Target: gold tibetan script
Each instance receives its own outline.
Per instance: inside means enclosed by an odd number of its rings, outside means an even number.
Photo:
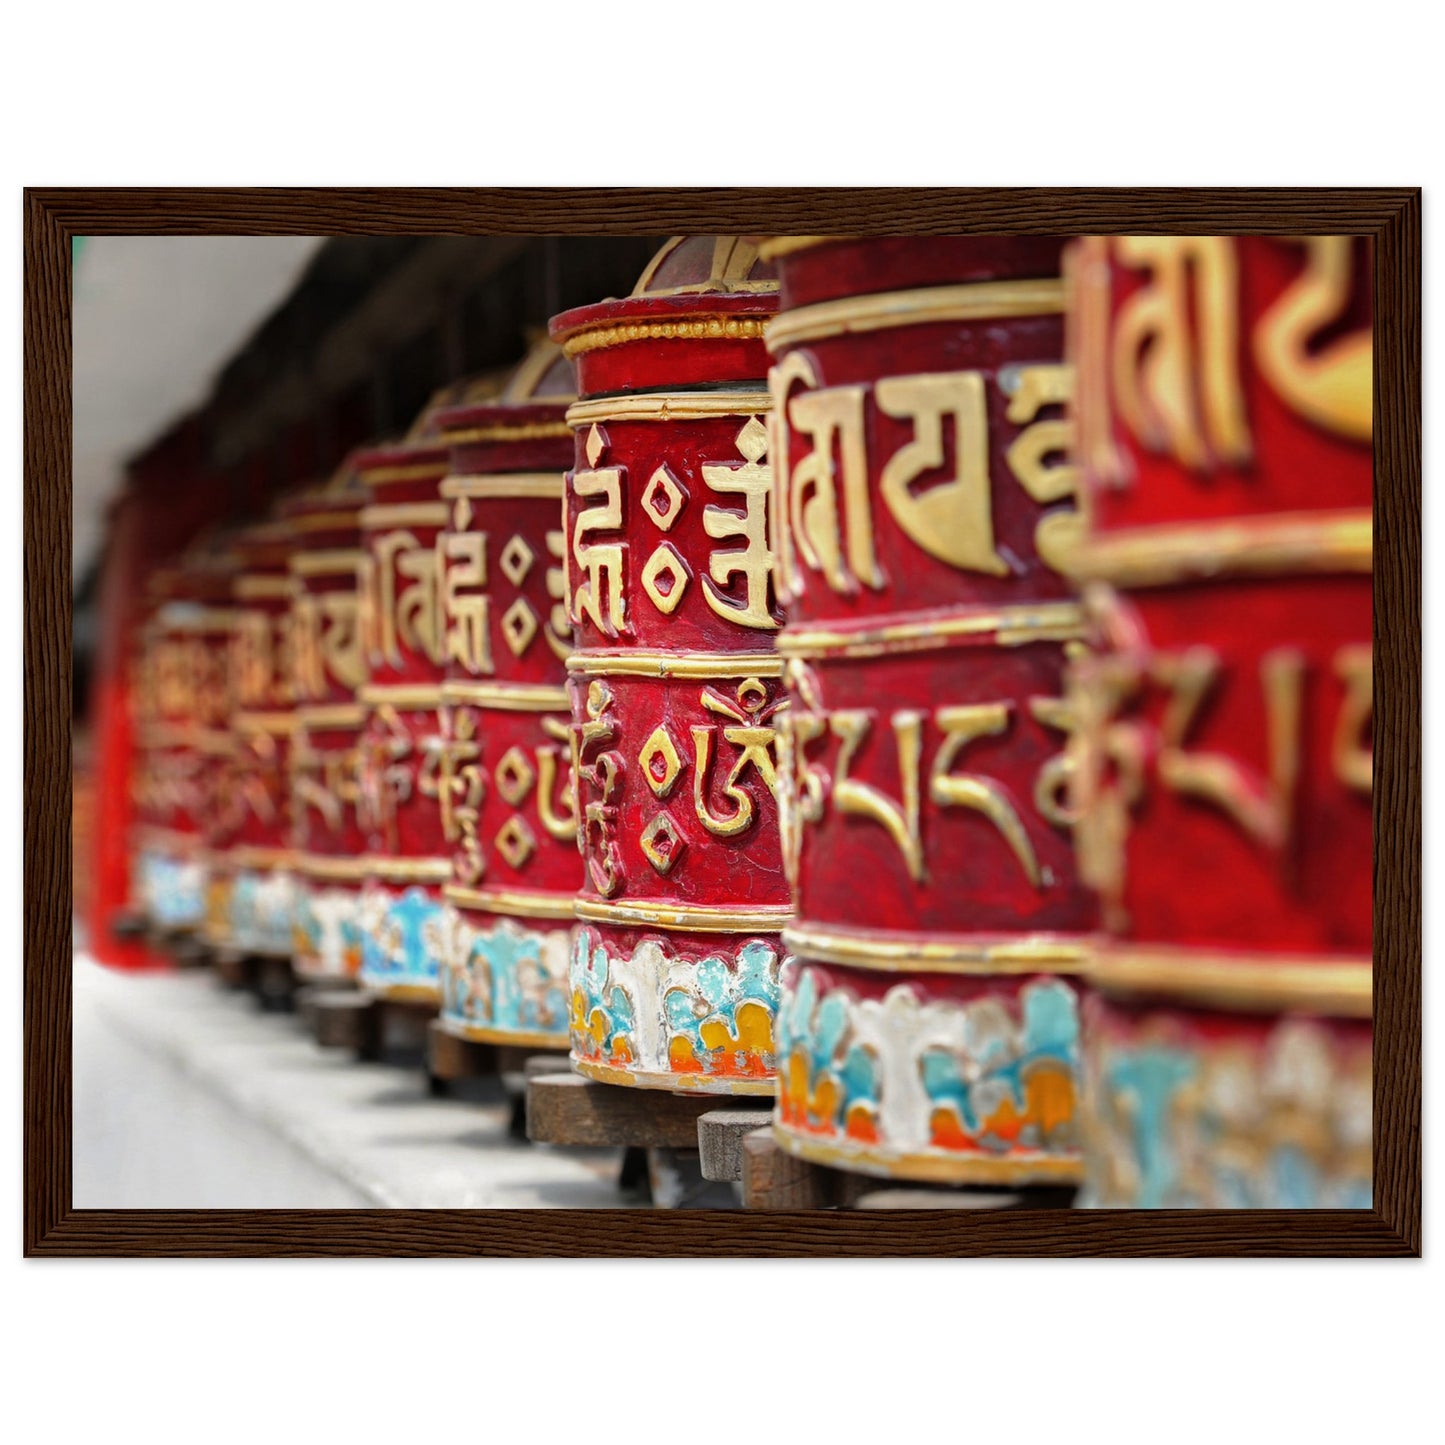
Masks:
[[[1111,362],[1111,382],[1118,413],[1140,443],[1151,450],[1168,453],[1189,469],[1204,471],[1220,464],[1241,465],[1249,460],[1252,450],[1239,374],[1238,268],[1234,241],[1225,237],[1120,237],[1114,244],[1122,265],[1148,272],[1147,282],[1126,298],[1115,320]]]
[[[575,519],[572,541],[574,564],[583,576],[573,583],[571,620],[578,623],[588,616],[596,628],[609,637],[621,636],[626,629],[624,582],[624,545],[620,542],[599,543],[585,540],[593,534],[619,531],[622,525],[621,487],[623,473],[621,467],[592,471],[584,470],[573,473],[573,491],[580,500],[601,499],[597,504],[579,511]]]
[[[422,547],[413,533],[396,530],[378,537],[372,546],[376,564],[374,581],[375,595],[371,651],[374,658],[396,667],[403,665],[399,643],[437,663],[442,663],[442,601],[437,550],[433,547]],[[398,580],[405,580],[408,584],[398,590]]]
[[[742,467],[722,463],[704,464],[701,469],[704,481],[715,494],[741,496],[744,511],[741,516],[724,507],[709,504],[704,511],[704,527],[708,536],[720,540],[741,538],[745,545],[739,549],[713,549],[709,559],[709,575],[701,579],[706,600],[714,614],[742,626],[774,631],[779,626],[768,605],[774,560],[768,533],[768,503],[773,484],[771,469],[762,459],[767,454],[768,436],[766,426],[753,416],[737,435],[736,444],[745,461]],[[740,605],[722,590],[736,573],[743,575],[746,599]]]
[[[484,590],[487,585],[486,532],[459,531],[440,535],[437,543],[444,553],[443,602],[446,621],[445,659],[458,661],[471,675],[487,675],[494,671],[489,632],[489,598]]]

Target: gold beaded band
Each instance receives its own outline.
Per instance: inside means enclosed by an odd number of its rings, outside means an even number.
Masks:
[[[565,355],[570,358],[597,350],[644,341],[675,340],[681,341],[719,339],[762,339],[766,319],[720,315],[713,315],[670,321],[624,322],[582,330],[566,338],[562,345]]]

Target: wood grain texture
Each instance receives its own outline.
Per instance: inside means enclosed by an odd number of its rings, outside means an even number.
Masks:
[[[599,1083],[571,1073],[533,1076],[526,1079],[526,1133],[535,1142],[559,1145],[696,1149],[698,1140],[697,1119],[717,1103],[715,1097],[700,1095],[689,1096]]]
[[[157,190],[28,190],[24,199],[25,799],[25,1248],[27,1255],[220,1256],[610,1256],[783,1255],[1412,1256],[1421,1250],[1420,602],[1421,598],[1421,214],[1419,189],[859,190]],[[74,1211],[71,1204],[70,959],[70,239],[77,234],[652,234],[693,231],[760,233],[1368,233],[1376,239],[1375,576],[1375,1207],[1372,1211],[1134,1212],[1047,1210],[715,1213],[618,1211]]]

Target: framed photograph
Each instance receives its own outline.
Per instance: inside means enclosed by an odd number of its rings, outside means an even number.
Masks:
[[[1421,1247],[1421,203],[1418,189],[27,191],[25,198],[25,1250],[28,1256],[1419,1255]],[[226,345],[191,363],[166,340],[165,310],[224,297]],[[151,356],[171,367],[170,407],[136,430]],[[246,1136],[221,1149],[211,1095],[244,1105]],[[241,1162],[307,1154],[292,1192]],[[129,1158],[118,1098],[152,1131]],[[148,1058],[203,1086],[179,1099]],[[170,1154],[177,1185],[131,1175]]]

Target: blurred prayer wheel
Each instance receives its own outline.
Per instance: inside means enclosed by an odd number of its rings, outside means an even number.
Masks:
[[[783,974],[776,1137],[790,1154],[864,1173],[958,1184],[1069,1184],[1079,1179],[1079,980],[1096,925],[1096,904],[1076,875],[1065,787],[1072,716],[1062,688],[1066,658],[1081,645],[1085,627],[1066,565],[1079,528],[1066,408],[1074,381],[1064,360],[1059,238],[947,237],[941,238],[777,238],[762,249],[777,259],[782,305],[769,330],[779,589],[789,618],[777,645],[786,662],[785,849],[798,915],[783,937],[793,960]]]
[[[1108,933],[1091,973],[1098,992],[1086,1037],[1089,1082],[1087,1203],[1131,1207],[1363,1207],[1370,1203],[1372,629],[1371,258],[1364,238],[1120,237],[1083,240],[1071,255],[1070,349],[1079,369],[1078,423],[1088,528],[1077,562],[1099,651],[1074,667],[1071,692],[1080,726],[1074,782],[1080,871],[1098,892]]]
[[[361,745],[363,825],[368,835],[361,924],[363,985],[380,998],[397,1001],[439,1001],[443,922],[442,886],[451,878],[451,859],[437,806],[438,766],[444,746],[440,724],[445,634],[438,541],[449,515],[438,489],[448,469],[448,448],[433,438],[356,453],[357,478],[367,497],[359,520],[368,581],[362,599],[368,680],[357,693],[367,712]]]
[[[496,402],[439,411],[435,423],[449,451],[449,472],[440,489],[448,521],[438,543],[445,614],[442,729],[434,789],[445,846],[452,859],[452,878],[444,887],[441,1027],[466,1039],[522,1046],[565,1046],[568,1038],[568,973],[574,901],[580,875],[571,774],[565,664],[572,643],[565,603],[562,518],[563,477],[574,448],[564,412],[575,391],[572,370],[556,347],[546,342],[528,357]]]
[[[361,773],[360,750],[365,710],[357,695],[367,676],[361,629],[361,600],[368,562],[361,548],[360,512],[365,495],[354,485],[335,486],[294,499],[284,511],[294,541],[289,564],[294,583],[291,660],[298,723],[291,765],[292,808],[295,820],[298,893],[294,922],[293,967],[303,979],[355,978],[361,967],[361,895],[367,842],[360,814]]]
[[[213,810],[217,836],[210,887],[208,936],[212,942],[262,957],[289,958],[297,897],[289,771],[295,718],[289,653],[293,580],[289,569],[290,533],[284,524],[272,521],[252,525],[237,534],[232,549],[236,560],[231,585],[232,606],[229,669],[231,699],[230,734],[222,785]]]
[[[580,845],[585,865],[571,975],[571,1043],[575,1067],[597,1080],[676,1090],[770,1094],[774,1091],[780,931],[790,914],[776,801],[781,665],[773,644],[781,619],[774,592],[763,325],[776,309],[776,285],[752,246],[733,237],[671,241],[650,265],[631,297],[576,309],[554,318],[550,331],[577,365],[579,401],[566,413],[576,435],[575,468],[567,478],[565,516],[568,607],[578,649],[568,662]]]
[[[145,632],[142,692],[152,700],[141,734],[143,769],[139,868],[145,912],[152,926],[164,932],[201,932],[207,922],[209,844],[217,841],[216,823],[230,748],[228,654],[233,619],[230,588],[235,558],[211,538],[194,544],[175,567],[154,579],[159,605]]]

